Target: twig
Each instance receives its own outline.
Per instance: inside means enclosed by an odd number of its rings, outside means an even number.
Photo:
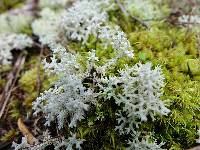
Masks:
[[[5,108],[4,112],[4,116],[1,118],[4,120],[6,120],[7,115],[9,111],[9,107]],[[11,102],[13,99],[13,95],[10,99]],[[12,89],[11,93],[13,91]],[[12,129],[11,126],[10,128]],[[9,125],[10,125],[10,124],[9,123]]]
[[[129,16],[130,17],[135,21],[139,23],[146,28],[149,29],[149,27],[146,23],[134,16],[130,14],[120,2],[119,0],[115,0],[116,4],[118,5],[120,9],[125,15],[125,16]]]
[[[21,118],[19,118],[17,123],[18,125],[19,130],[21,131],[25,138],[26,137],[27,138],[27,142],[32,145],[34,145],[37,141],[37,140],[28,129],[24,123],[23,122]]]
[[[21,70],[21,68],[25,61],[25,56],[21,55],[20,55],[15,63],[13,70],[8,74],[8,82],[7,82],[3,92],[1,96],[0,103],[0,118],[1,118],[7,105],[10,100],[11,94],[15,84],[17,80],[17,78]]]

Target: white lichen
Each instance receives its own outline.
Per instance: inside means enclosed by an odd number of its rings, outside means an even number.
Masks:
[[[132,15],[137,16],[142,19],[145,20],[159,18],[163,15],[159,8],[159,7],[158,3],[159,5],[160,0],[155,0],[157,1],[153,0],[125,0],[124,3],[126,8]]]
[[[100,28],[99,29],[99,37],[103,42],[103,43],[106,48],[108,45],[112,45],[113,49],[114,49],[117,56],[115,57],[118,58],[119,58],[125,55],[131,58],[134,56],[132,48],[129,41],[128,40],[125,33],[117,26],[113,27],[113,28],[109,26],[104,26]]]
[[[108,19],[107,12],[105,11],[105,7],[110,3],[106,0],[98,0],[100,1],[93,0],[95,1],[89,0],[79,0],[75,2],[72,7],[70,7],[62,17],[62,24],[66,31],[66,36],[71,39],[74,40],[83,41],[83,43],[85,43],[89,37],[91,35],[97,36],[97,29],[104,23],[109,20]]]
[[[66,52],[64,48],[54,50],[54,55],[51,60],[51,63],[45,63],[45,68],[49,70],[53,73],[59,74],[60,78],[54,85],[54,87],[46,91],[39,97],[37,99],[33,104],[33,108],[35,111],[35,115],[42,111],[45,115],[46,121],[46,125],[50,125],[51,122],[57,120],[59,129],[61,129],[65,123],[65,122],[69,122],[69,127],[77,127],[77,122],[83,120],[85,115],[85,111],[88,111],[90,104],[94,100],[93,93],[91,89],[86,89],[83,85],[82,80],[83,82],[82,76],[78,74],[79,66],[74,55]],[[68,121],[67,118],[71,118]],[[59,57],[59,59],[56,58]]]
[[[5,14],[0,14],[0,33],[10,33],[14,32],[15,33],[19,33],[25,31],[25,29],[28,29],[31,21],[32,19],[33,18],[29,15],[23,14],[17,14],[7,13],[3,13]]]
[[[164,77],[162,73],[161,69],[158,65],[155,69],[152,69],[152,64],[148,63],[144,64],[139,63],[131,67],[127,66],[119,72],[121,76],[112,76],[108,78],[104,78],[100,80],[104,83],[101,88],[107,96],[107,98],[114,98],[116,104],[123,108],[116,114],[118,117],[117,122],[118,120],[118,126],[116,126],[116,130],[118,130],[121,134],[134,132],[137,127],[143,122],[147,122],[147,116],[150,116],[152,120],[154,120],[154,116],[159,115],[166,115],[171,111],[165,107],[164,102],[160,98],[164,92],[162,90],[164,86]],[[120,89],[121,92],[116,92]]]
[[[41,11],[40,16],[40,18],[35,20],[32,25],[33,31],[39,38],[40,42],[44,45],[54,45],[60,43],[66,43],[66,40],[74,40],[81,41],[85,44],[90,35],[96,36],[97,34],[97,30],[100,26],[102,24],[106,22],[107,21],[107,17],[106,6],[109,4],[108,1],[101,1],[79,0],[74,2],[72,6],[65,10],[66,9],[60,9],[57,11],[53,10],[49,8],[45,8]]]
[[[183,15],[178,18],[178,19],[180,23],[187,24],[200,24],[200,16],[196,15]]]
[[[40,0],[39,3],[39,7],[44,8],[44,7],[55,8],[60,8],[58,9],[63,8],[64,8],[70,0]]]
[[[142,137],[141,139],[141,133],[139,132],[134,132],[136,133],[132,134],[132,138],[133,139],[129,140],[128,145],[130,146],[126,149],[129,150],[164,150],[161,147],[166,143],[161,142],[159,145],[156,140],[149,139],[151,138],[149,136],[145,137]]]
[[[57,43],[61,43],[65,38],[66,37],[62,36],[64,31],[63,30],[60,26],[61,12],[56,12],[48,8],[44,8],[40,13],[40,18],[35,20],[32,24],[33,33],[39,37],[39,41],[44,45],[48,45],[49,46],[57,44]]]
[[[200,144],[200,129],[197,131],[198,139],[196,139],[196,143],[199,144]]]
[[[20,144],[13,142],[12,146],[14,149],[15,150],[44,150],[48,147],[46,146],[54,146],[54,148],[55,150],[59,150],[62,146],[62,148],[66,148],[66,150],[73,150],[74,145],[76,149],[81,150],[81,144],[83,144],[84,140],[82,139],[78,139],[76,138],[76,134],[72,134],[71,132],[71,134],[67,139],[63,137],[61,138],[53,138],[49,135],[43,135],[42,140],[39,142],[37,142],[34,144],[33,145],[29,144],[26,137],[22,137],[22,140]]]
[[[0,64],[10,64],[12,59],[12,55],[11,50],[15,50],[14,49],[18,50],[22,50],[27,47],[31,47],[33,44],[33,42],[31,38],[24,34],[7,33],[3,33],[5,34],[0,34]]]

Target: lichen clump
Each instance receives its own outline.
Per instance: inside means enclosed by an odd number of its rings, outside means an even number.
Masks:
[[[17,73],[6,115],[16,124],[16,120],[23,118],[35,140],[31,143],[26,135],[20,135],[21,128],[15,130],[8,128],[1,141],[13,140],[12,146],[15,150],[56,149],[122,149],[139,150],[186,149],[196,146],[199,142],[200,118],[200,105],[199,101],[200,93],[200,74],[199,31],[191,28],[192,24],[185,26],[188,22],[187,14],[175,14],[169,9],[174,4],[161,0],[157,1],[153,0],[146,1],[130,0],[119,1],[109,0],[78,0],[74,1],[68,0],[39,0],[36,4],[29,16],[22,13],[13,14],[8,11],[0,15],[0,59],[0,80],[0,90],[4,92],[3,88],[6,83],[6,76],[19,56],[24,56],[25,62],[19,69]],[[197,16],[192,18],[197,22]],[[10,68],[5,70],[5,65]]]

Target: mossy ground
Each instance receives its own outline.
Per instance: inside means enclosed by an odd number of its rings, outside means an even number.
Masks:
[[[198,33],[192,31],[188,31],[187,28],[172,25],[165,21],[155,22],[151,24],[149,30],[146,29],[124,17],[117,9],[116,12],[110,12],[110,17],[113,22],[117,22],[126,33],[127,34],[135,53],[133,60],[127,62],[131,65],[139,61],[144,63],[150,61],[155,65],[161,65],[166,79],[166,85],[163,92],[164,92],[163,100],[167,100],[167,104],[171,112],[168,116],[159,118],[158,116],[154,122],[150,120],[142,125],[140,129],[144,135],[147,132],[151,132],[154,138],[158,139],[158,142],[163,141],[166,143],[164,148],[173,150],[186,149],[196,146],[197,130],[200,129],[200,58],[198,40]],[[45,57],[40,55],[39,49],[33,52],[29,50],[27,54],[26,60],[12,94],[12,100],[8,106],[6,118],[2,119],[0,122],[1,136],[2,134],[1,140],[10,143],[15,138],[20,137],[16,123],[19,117],[27,118],[26,123],[33,127],[34,118],[32,116],[31,104],[35,100],[39,93],[49,88],[56,77],[51,77],[45,73],[40,62],[40,59]],[[104,107],[92,108],[86,119],[82,122],[78,128],[78,136],[87,140],[84,149],[123,149],[126,145],[121,141],[125,141],[127,137],[118,135],[114,130],[114,127],[116,123],[114,114],[116,110],[114,102],[110,101],[110,104],[106,103]],[[75,50],[83,55],[87,51],[92,48],[97,48],[97,55],[101,58],[103,63],[105,57],[112,57],[112,50],[109,49],[105,52],[102,51],[102,47],[98,47],[98,43],[94,46],[95,39],[91,38],[90,42],[84,46],[72,42],[68,45],[70,50]],[[12,68],[5,66],[0,69],[0,92],[2,92],[6,83],[6,76]],[[22,1],[9,1],[4,0],[0,2],[0,12],[20,5]],[[128,60],[120,60],[118,66],[123,67],[124,62]],[[49,55],[49,51],[45,52]]]
[[[191,32],[188,33],[186,29],[171,26],[170,24],[163,24],[154,26],[151,31],[143,31],[131,33],[129,35],[131,43],[134,44],[135,52],[137,52],[138,60],[143,61],[141,62],[152,61],[155,65],[160,64],[162,67],[165,75],[166,81],[166,86],[164,90],[164,95],[163,99],[167,99],[169,107],[171,111],[169,116],[158,119],[155,122],[144,124],[145,129],[149,127],[150,131],[154,132],[157,139],[161,139],[166,142],[167,148],[176,149],[183,149],[191,147],[195,145],[195,141],[198,137],[197,132],[200,126],[200,120],[199,116],[200,112],[200,105],[199,101],[200,89],[199,75],[200,71],[200,61],[199,57],[197,40],[198,34]]]

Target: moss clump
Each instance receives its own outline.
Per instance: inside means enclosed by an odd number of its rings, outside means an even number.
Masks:
[[[18,135],[18,132],[15,130],[13,129],[9,131],[3,135],[0,139],[0,141],[7,142],[8,141],[12,141],[13,138]]]
[[[1,0],[0,3],[0,13],[1,13],[9,9],[15,8],[20,6],[20,5],[24,3],[25,0]]]
[[[199,83],[200,75],[199,77],[200,69],[200,61],[198,55],[197,34],[188,32],[184,29],[179,28],[164,24],[151,27],[153,28],[149,31],[142,31],[130,33],[129,37],[132,44],[135,48],[135,51],[137,59],[144,62],[151,61],[155,64],[161,64],[165,74],[166,80],[166,86],[164,91],[164,95],[163,99],[167,99],[169,102],[169,108],[171,111],[170,115],[154,122],[143,125],[141,130],[148,130],[154,132],[154,136],[158,139],[166,142],[166,149],[174,149],[176,150],[189,148],[196,145],[195,140],[197,137],[197,131],[200,127],[200,109],[199,111],[200,105],[199,101],[200,93],[200,81]]]
[[[26,65],[26,67],[31,67],[22,74],[20,79],[19,80],[19,85],[21,89],[24,93],[25,98],[23,102],[23,105],[29,110],[31,110],[32,106],[32,102],[37,98],[40,93],[49,88],[51,84],[55,81],[56,77],[50,76],[50,77],[45,73],[42,65],[38,64],[38,58],[36,57],[32,57]]]

